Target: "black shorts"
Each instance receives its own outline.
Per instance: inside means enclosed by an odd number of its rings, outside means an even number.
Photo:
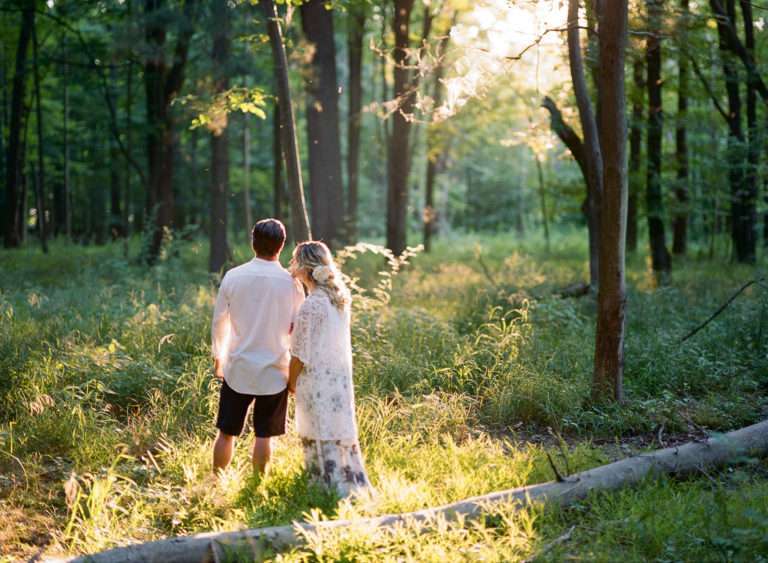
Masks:
[[[288,399],[288,392],[286,388],[282,392],[272,395],[252,395],[240,393],[230,388],[226,381],[222,381],[216,427],[225,434],[238,437],[242,432],[249,407],[253,401],[253,420],[254,432],[257,437],[265,438],[284,434]]]

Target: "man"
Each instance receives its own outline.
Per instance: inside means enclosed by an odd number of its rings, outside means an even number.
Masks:
[[[256,256],[250,261],[228,271],[222,280],[215,305],[212,324],[212,348],[215,374],[222,382],[216,426],[219,430],[213,453],[214,474],[229,466],[233,453],[235,438],[241,434],[249,406],[253,403],[253,424],[255,436],[252,459],[255,470],[263,474],[271,455],[270,437],[284,435],[288,395],[287,384],[290,336],[293,320],[304,299],[304,294],[300,286],[280,264],[278,258],[285,244],[286,234],[284,225],[276,219],[264,219],[255,224],[252,233],[252,246]]]

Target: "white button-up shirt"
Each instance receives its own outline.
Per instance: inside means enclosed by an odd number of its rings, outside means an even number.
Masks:
[[[278,261],[268,261],[256,257],[250,261],[228,271],[222,281],[217,297],[212,320],[212,354],[222,364],[225,380],[232,389],[240,393],[254,395],[272,395],[280,392],[286,387],[288,374],[290,338],[294,318],[304,300],[304,293],[299,282],[295,281]]]

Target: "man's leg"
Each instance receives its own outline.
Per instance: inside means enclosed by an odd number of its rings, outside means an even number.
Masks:
[[[254,470],[259,473],[264,474],[271,455],[271,440],[269,437],[263,438],[257,436],[254,440],[252,459]]]
[[[213,469],[215,474],[218,474],[228,466],[233,456],[235,436],[229,435],[221,431],[220,430],[214,445],[213,456]]]

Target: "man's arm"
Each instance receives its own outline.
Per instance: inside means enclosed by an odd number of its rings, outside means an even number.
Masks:
[[[217,377],[223,379],[224,375],[223,370],[223,364],[222,360],[226,354],[228,349],[230,332],[229,305],[225,287],[226,275],[220,287],[218,292],[213,314],[211,332],[211,343],[212,355],[214,359],[214,372]]]
[[[292,356],[290,361],[289,368],[289,377],[287,386],[288,390],[291,394],[295,393],[296,386],[297,380],[300,374],[303,369],[304,365],[296,356]]]

